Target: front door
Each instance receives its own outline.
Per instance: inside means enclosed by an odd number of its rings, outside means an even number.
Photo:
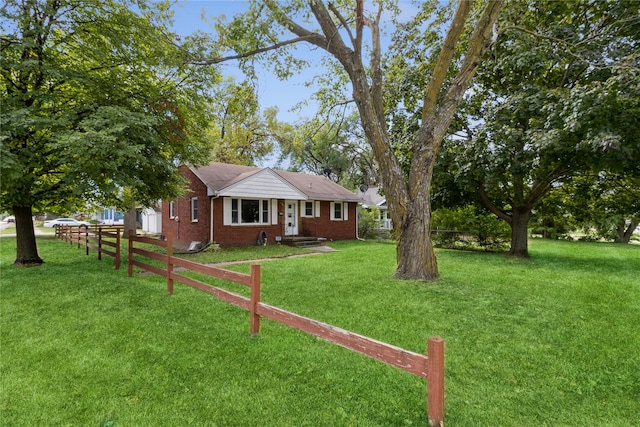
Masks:
[[[298,234],[298,214],[297,210],[298,202],[294,200],[285,200],[285,236],[294,236]]]

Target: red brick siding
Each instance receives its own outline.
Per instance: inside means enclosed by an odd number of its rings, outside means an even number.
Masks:
[[[207,187],[187,168],[181,167],[181,172],[190,180],[189,190],[184,196],[175,200],[175,214],[180,220],[170,219],[170,201],[163,201],[162,212],[162,233],[165,237],[170,234],[174,237],[174,245],[179,248],[187,248],[192,241],[198,241],[204,244],[208,243],[210,238],[209,230],[210,212],[210,199],[207,195]],[[191,222],[191,197],[198,197],[198,222]]]
[[[301,217],[299,224],[299,231],[302,236],[325,238],[332,240],[348,240],[356,238],[356,229],[357,207],[357,203],[349,203],[348,212],[348,220],[338,221],[331,221],[331,202],[323,201],[320,204],[320,216],[312,218]]]

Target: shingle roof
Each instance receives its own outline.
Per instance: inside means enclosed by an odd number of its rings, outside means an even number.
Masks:
[[[336,200],[357,202],[359,200],[355,193],[348,190],[331,180],[323,176],[277,170],[271,169],[271,171],[278,175],[283,179],[302,193],[310,200]],[[205,166],[190,169],[212,190],[218,192],[243,180],[247,179],[261,171],[268,168],[262,168],[213,162]]]
[[[365,192],[360,191],[356,194],[359,196],[360,200],[364,207],[371,207],[373,206],[382,208],[386,208],[386,196],[379,194],[379,188],[374,186],[368,188]]]

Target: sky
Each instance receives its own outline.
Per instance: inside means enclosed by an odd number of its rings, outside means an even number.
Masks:
[[[311,87],[305,87],[305,83],[311,81],[313,76],[321,73],[319,60],[321,56],[316,49],[311,47],[307,44],[301,43],[296,47],[301,53],[308,52],[316,57],[311,63],[311,68],[282,82],[267,69],[263,68],[257,68],[258,79],[256,89],[261,110],[274,106],[278,107],[278,113],[277,120],[292,123],[307,119],[313,118],[318,110],[318,106],[312,98],[315,89]],[[248,6],[248,1],[222,0],[181,0],[172,8],[175,13],[173,30],[179,35],[184,37],[198,30],[208,33],[214,32],[211,25],[202,19],[203,15],[209,18],[223,14],[229,19],[236,14],[242,13]],[[234,77],[239,81],[243,81],[244,77],[238,68],[236,60],[219,64],[220,70],[224,75]],[[399,5],[402,12],[400,20],[409,20],[416,12],[417,6],[406,0],[400,0]],[[277,155],[275,154],[262,161],[259,166],[270,167],[277,166]],[[305,100],[308,105],[304,106],[299,110],[291,111],[295,106]],[[386,42],[383,38],[383,51]]]
[[[289,112],[293,107],[301,101],[310,99],[313,90],[303,85],[314,73],[304,74],[293,76],[286,81],[281,81],[264,68],[258,68],[257,94],[262,109],[273,106],[277,106],[279,110],[278,119],[287,122],[294,122],[301,118],[311,118],[317,110],[315,104],[304,108],[299,112]],[[249,3],[245,1],[219,0],[190,0],[181,1],[173,7],[175,13],[173,30],[181,36],[186,36],[198,30],[211,33],[212,29],[209,23],[203,21],[202,16],[203,12],[207,17],[218,16],[223,14],[230,18],[235,14],[242,13]],[[237,61],[229,61],[219,65],[221,72],[225,75],[232,76],[241,81],[244,77],[237,67]]]

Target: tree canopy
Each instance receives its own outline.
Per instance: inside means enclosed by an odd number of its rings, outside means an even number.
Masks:
[[[18,249],[16,264],[40,263],[33,233],[32,213],[77,200],[116,203],[124,188],[133,199],[146,205],[181,192],[182,182],[175,166],[181,162],[204,162],[209,154],[210,144],[202,136],[208,124],[208,89],[219,79],[214,68],[205,69],[186,65],[184,47],[210,54],[208,48],[199,47],[197,38],[187,39],[180,49],[168,29],[169,17],[168,2],[140,2],[124,0],[47,0],[29,1],[7,0],[0,12],[0,49],[2,56],[0,86],[3,102],[0,122],[2,159],[0,165],[2,176],[0,209],[12,212],[16,218]]]
[[[473,128],[464,138],[453,138],[448,141],[442,160],[455,174],[450,176],[459,184],[458,193],[467,194],[475,190],[488,209],[512,227],[511,254],[528,256],[527,227],[536,206],[552,189],[571,181],[574,176],[587,172],[596,175],[601,171],[628,173],[636,170],[640,154],[638,142],[640,108],[640,74],[638,45],[640,34],[640,17],[637,2],[615,1],[577,1],[573,2],[529,1],[510,5],[504,15],[503,32],[487,57],[468,101],[469,111],[476,111],[467,116]]]

